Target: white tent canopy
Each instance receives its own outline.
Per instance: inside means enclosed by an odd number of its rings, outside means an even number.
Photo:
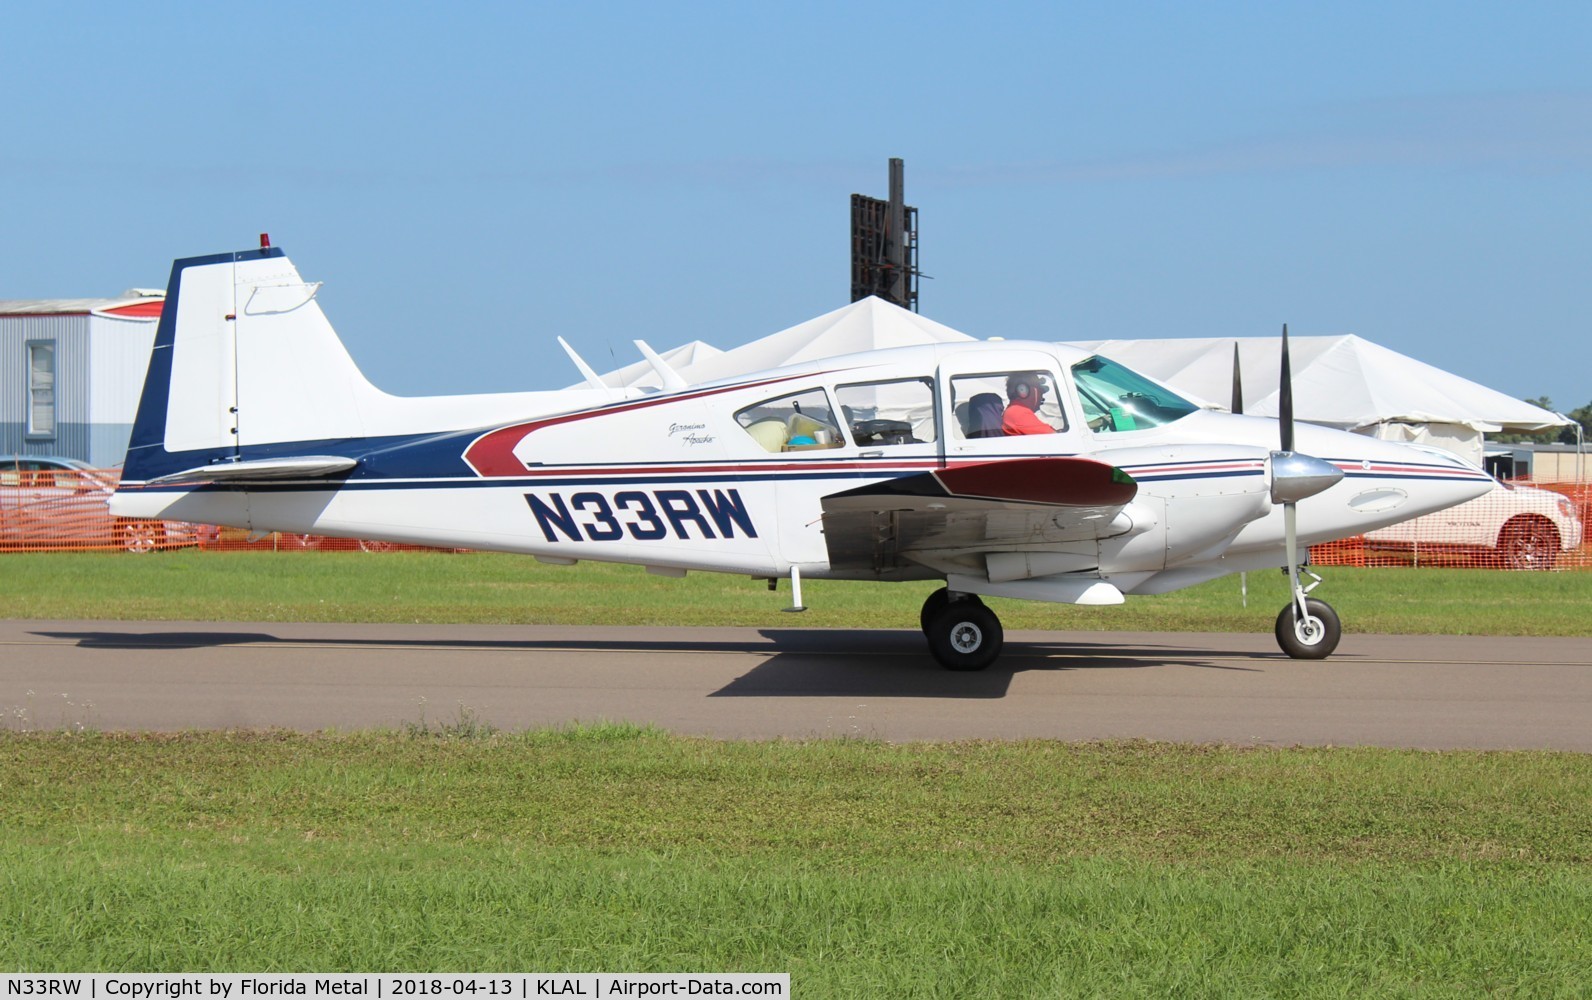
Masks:
[[[1567,419],[1353,335],[1290,337],[1296,418],[1389,439],[1425,442],[1465,455],[1480,463],[1482,432],[1532,432],[1568,424]],[[800,362],[888,347],[976,340],[970,336],[872,296],[816,318],[722,353],[698,340],[663,355],[687,382],[695,384]],[[1276,417],[1281,337],[1072,341],[1071,345],[1113,358],[1200,402],[1224,408],[1230,402],[1235,344],[1240,358],[1246,413]],[[614,386],[657,387],[661,381],[648,363],[639,362],[603,377]]]
[[[698,341],[695,357],[677,360],[673,351],[663,355],[688,383],[696,384],[805,361],[877,349],[943,342],[965,342],[976,338],[874,297],[869,297],[816,318],[721,353]],[[603,376],[609,384],[639,387],[657,387],[661,382],[644,361]]]
[[[1569,423],[1558,415],[1353,335],[1289,337],[1295,415],[1299,420],[1342,428],[1384,439],[1426,444],[1459,454],[1480,466],[1483,460],[1483,432],[1533,432]],[[1190,396],[1225,407],[1231,403],[1235,344],[1238,350],[1245,413],[1277,417],[1281,337],[1075,341],[1073,345],[1112,358]]]
[[[1315,423],[1362,431],[1385,423],[1452,424],[1480,431],[1532,432],[1569,423],[1554,413],[1352,335],[1289,337],[1296,417]],[[1072,345],[1105,355],[1185,393],[1226,407],[1231,399],[1234,344],[1238,346],[1244,393],[1244,412],[1276,417],[1280,360],[1280,337],[1074,341]]]

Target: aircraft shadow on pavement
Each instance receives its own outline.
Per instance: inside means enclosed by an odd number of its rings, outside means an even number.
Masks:
[[[300,636],[259,632],[153,631],[125,632],[101,630],[88,632],[40,631],[30,634],[74,642],[84,648],[123,650],[215,648],[236,645],[314,646],[383,649],[436,649],[524,651],[553,650],[636,652],[754,652],[766,648],[765,642],[703,639],[661,640],[651,639],[456,639],[372,637]]]
[[[601,639],[456,639],[369,637],[309,637],[261,632],[209,631],[38,631],[35,635],[74,642],[84,648],[111,650],[203,649],[237,645],[330,646],[392,649],[627,652],[685,652],[766,654],[768,659],[712,693],[708,697],[857,697],[1004,698],[1015,675],[1031,671],[1112,670],[1153,668],[1177,665],[1206,669],[1250,671],[1260,669],[1232,661],[1274,661],[1278,654],[1234,649],[1198,649],[1160,644],[1062,641],[1008,641],[998,663],[980,672],[945,671],[931,657],[919,632],[897,629],[763,629],[757,639],[720,639],[694,637],[671,640],[648,637]]]
[[[717,691],[711,697],[845,697],[870,696],[954,698],[1004,698],[1015,675],[1025,672],[1094,669],[1142,669],[1176,664],[1207,669],[1251,671],[1261,669],[1224,661],[1276,659],[1275,655],[1248,650],[1194,650],[1173,646],[1137,644],[1007,641],[999,661],[982,671],[956,672],[943,669],[933,660],[920,634],[907,630],[761,630],[777,651],[769,659]]]
[[[116,632],[110,631],[68,632],[38,631],[30,634],[48,638],[72,641],[84,648],[126,650],[157,649],[190,649],[252,644],[268,644],[292,641],[265,633],[219,632]]]

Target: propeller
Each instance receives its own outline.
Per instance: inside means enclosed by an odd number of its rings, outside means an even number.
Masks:
[[[1281,345],[1281,364],[1279,388],[1278,418],[1280,431],[1280,449],[1272,454],[1272,476],[1271,495],[1273,502],[1284,504],[1286,514],[1300,500],[1313,496],[1333,486],[1343,478],[1344,473],[1331,463],[1295,451],[1294,407],[1288,332],[1284,324]],[[1290,544],[1295,536],[1289,531]]]
[[[1324,460],[1295,452],[1294,406],[1288,331],[1285,323],[1282,331],[1278,415],[1280,434],[1280,449],[1271,454],[1272,472],[1271,500],[1283,504],[1285,547],[1291,597],[1300,623],[1314,620],[1307,612],[1304,590],[1300,587],[1297,518],[1297,502],[1330,488],[1344,477],[1343,471]],[[1235,363],[1235,388],[1237,380]]]

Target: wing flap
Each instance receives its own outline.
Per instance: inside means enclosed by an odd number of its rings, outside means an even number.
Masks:
[[[832,568],[885,572],[907,563],[931,562],[933,553],[1006,551],[1053,548],[1068,543],[1087,542],[1118,533],[1115,516],[1136,496],[1137,486],[1129,475],[1108,464],[1085,458],[1049,457],[978,463],[883,481],[822,498],[825,539]]]

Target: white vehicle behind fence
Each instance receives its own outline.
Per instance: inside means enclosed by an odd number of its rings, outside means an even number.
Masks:
[[[1514,570],[1551,570],[1562,552],[1574,551],[1583,541],[1583,526],[1573,503],[1567,496],[1534,487],[1500,482],[1488,493],[1447,509],[1366,533],[1368,548],[1409,550],[1417,562],[1486,550],[1491,554],[1486,564]]]

